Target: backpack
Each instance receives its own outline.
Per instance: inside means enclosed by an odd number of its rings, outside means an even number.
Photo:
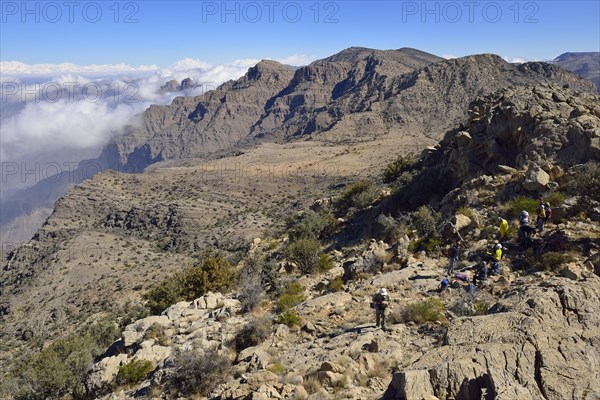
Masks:
[[[552,215],[552,210],[549,205],[550,204],[546,203],[545,214],[546,219],[551,219]]]

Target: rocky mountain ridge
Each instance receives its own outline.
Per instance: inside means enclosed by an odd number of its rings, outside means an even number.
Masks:
[[[2,265],[0,295],[2,365],[13,366],[56,342],[58,338],[140,305],[142,293],[196,261],[198,251],[212,246],[224,252],[242,270],[249,254],[261,252],[277,263],[276,275],[283,283],[296,280],[303,285],[305,298],[293,307],[304,323],[289,329],[280,321],[274,298],[251,313],[239,312],[238,293],[214,294],[169,308],[164,315],[126,325],[116,354],[109,351],[95,361],[95,397],[114,389],[108,398],[127,398],[151,395],[168,398],[177,353],[186,352],[199,356],[211,348],[235,363],[233,373],[207,393],[234,399],[291,398],[493,398],[564,398],[569,391],[574,399],[597,396],[597,319],[589,313],[599,304],[597,286],[600,208],[597,189],[577,196],[572,184],[590,174],[585,167],[599,160],[598,143],[600,136],[599,99],[587,83],[558,68],[539,63],[514,66],[488,55],[441,62],[389,79],[385,76],[395,63],[367,56],[354,67],[322,70],[318,62],[312,69],[289,71],[272,62],[261,63],[242,80],[225,84],[246,95],[263,83],[286,90],[285,78],[301,77],[290,94],[325,84],[333,88],[354,72],[353,83],[340,86],[340,96],[327,102],[359,109],[373,99],[365,110],[337,116],[333,127],[309,135],[283,131],[260,134],[303,139],[276,144],[267,142],[207,160],[190,158],[157,162],[138,175],[106,171],[75,187],[57,203],[53,213],[31,242],[7,253]],[[509,202],[518,195],[549,196],[558,191],[566,197],[555,206],[554,231],[534,238],[535,249],[545,249],[559,232],[571,247],[572,261],[553,259],[546,272],[510,240],[502,273],[470,299],[460,287],[438,295],[436,289],[444,274],[445,256],[439,249],[418,250],[426,237],[416,226],[415,208],[426,203],[453,223],[444,225],[442,240],[452,237],[452,229],[460,231],[468,244],[465,257],[482,252],[494,241],[497,213],[511,212]],[[437,143],[438,133],[424,138],[408,128],[423,126],[426,118],[409,109],[390,131],[374,117],[387,107],[406,107],[412,97],[435,95],[446,78],[451,82],[444,98],[464,103],[481,85],[483,96],[464,107],[462,116],[439,144],[425,150],[411,172],[386,188],[377,183],[383,167],[396,157]],[[183,97],[166,107],[151,108],[157,118],[147,126],[158,138],[176,135],[179,126],[209,125],[222,117],[226,122],[217,124],[233,139],[235,109],[251,131],[263,111],[260,105],[225,92],[195,105]],[[341,231],[320,243],[334,263],[327,273],[302,274],[289,254],[286,218],[312,206],[316,211],[330,209]],[[399,316],[390,322],[389,333],[373,328],[369,300],[375,289],[384,286],[397,295],[392,307],[400,314],[410,303],[437,299],[445,308],[444,318],[432,323],[411,322]],[[272,327],[267,341],[233,352],[230,339],[255,318]],[[132,388],[116,389],[119,367],[138,359],[150,361],[154,372]],[[556,357],[559,346],[590,354],[591,376],[583,377],[580,365],[565,373],[570,356]],[[298,117],[300,110],[275,101],[269,108],[278,124]],[[150,141],[139,154],[118,161],[132,166],[141,165],[146,156],[161,159]],[[572,325],[560,335],[539,334],[546,317],[550,326]],[[433,101],[426,109],[458,114],[459,106]],[[362,131],[360,139],[347,143],[339,129],[352,126]],[[146,332],[154,322],[164,325],[164,342]],[[513,318],[526,324],[493,335],[497,322],[508,326]],[[506,76],[517,86],[486,94]],[[461,338],[466,331],[479,333],[474,350]],[[477,265],[469,258],[460,269],[472,277]],[[335,205],[348,195],[352,205],[342,210]],[[492,83],[484,83],[484,71],[496,71]],[[393,235],[380,242],[375,239],[390,227]],[[476,304],[487,304],[480,316],[474,317]],[[532,73],[542,82],[528,87]],[[68,390],[59,387],[53,396],[66,395]],[[181,149],[193,153],[182,136]],[[352,115],[373,113],[357,122]],[[135,147],[135,134],[123,145]],[[584,382],[581,390],[573,388],[571,382]],[[374,189],[365,184],[361,179],[376,182]],[[560,384],[558,375],[567,375],[566,383]],[[459,357],[468,351],[472,362]],[[332,289],[336,279],[342,290]],[[261,101],[275,96],[269,91]]]
[[[141,172],[149,165],[163,160],[213,156],[217,153],[236,151],[263,141],[288,141],[313,135],[324,141],[336,144],[369,141],[387,134],[403,134],[410,130],[411,139],[419,150],[440,140],[444,132],[462,122],[464,110],[471,101],[505,87],[552,82],[583,91],[594,91],[594,86],[574,74],[545,63],[509,64],[497,56],[486,54],[447,60],[415,49],[379,50],[360,48],[349,48],[335,55],[296,69],[271,61],[263,61],[251,68],[243,78],[225,83],[216,89],[195,97],[176,97],[170,105],[150,107],[110,142],[96,159],[82,161],[79,168],[49,178],[5,201],[6,204],[25,204],[27,212],[15,207],[5,209],[1,219],[4,229],[18,215],[36,215],[41,207],[47,209],[69,188],[103,170],[110,169],[126,172]],[[26,223],[27,218],[20,218],[20,222]],[[13,242],[4,236],[3,241]],[[194,84],[186,80],[186,86]]]

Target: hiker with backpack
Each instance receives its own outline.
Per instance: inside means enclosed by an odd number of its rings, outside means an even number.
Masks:
[[[502,245],[498,242],[490,251],[486,253],[487,257],[486,258],[491,262],[491,266],[490,275],[494,275],[499,274],[500,270],[500,262],[503,256]]]
[[[545,203],[541,202],[537,210],[537,218],[536,225],[538,230],[540,234],[543,232],[544,225],[546,221],[546,214]]]
[[[454,245],[450,248],[448,253],[449,261],[447,269],[447,273],[448,275],[452,275],[456,266],[458,265],[460,244],[461,242],[457,240]]]
[[[522,210],[519,216],[519,222],[518,237],[519,243],[522,249],[525,250],[528,248],[531,243],[531,237],[536,229],[529,226],[529,214],[526,210]]]
[[[375,308],[376,318],[376,327],[381,325],[381,329],[385,330],[386,310],[389,304],[389,298],[387,290],[388,289],[382,288],[372,297],[371,308]]]

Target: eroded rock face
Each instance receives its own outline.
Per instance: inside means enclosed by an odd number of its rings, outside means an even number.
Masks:
[[[447,133],[443,141],[436,147],[427,149],[422,155],[424,168],[420,176],[414,180],[405,202],[417,206],[442,196],[456,188],[482,176],[494,177],[514,171],[525,170],[525,174],[519,178],[519,187],[528,191],[539,192],[557,184],[550,179],[559,179],[574,166],[593,160],[600,160],[600,98],[597,94],[580,92],[567,88],[551,85],[541,85],[505,89],[491,96],[485,97],[472,103],[469,111],[470,115],[467,124]]]
[[[404,371],[395,373],[384,399],[442,398],[463,399],[536,399],[545,400],[598,398],[600,394],[600,318],[597,312],[600,308],[600,278],[590,274],[586,280],[577,283],[561,278],[553,278],[543,285],[523,288],[501,299],[496,309],[509,309],[509,311],[484,316],[460,318],[452,322],[448,329],[444,346],[429,352]]]

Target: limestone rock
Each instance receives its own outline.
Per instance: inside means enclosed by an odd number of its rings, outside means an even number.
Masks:
[[[528,170],[525,177],[525,181],[523,182],[523,186],[526,190],[531,191],[541,191],[547,186],[550,181],[550,175],[538,166],[533,163]]]

